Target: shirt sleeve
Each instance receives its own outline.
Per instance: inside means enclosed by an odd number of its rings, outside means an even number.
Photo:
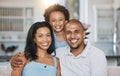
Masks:
[[[91,76],[107,76],[107,61],[105,55],[101,50],[100,52],[98,52],[92,55],[94,56],[91,57],[90,64],[91,72]]]

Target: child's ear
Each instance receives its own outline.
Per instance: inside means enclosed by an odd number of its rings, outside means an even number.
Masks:
[[[68,21],[69,20],[65,20],[65,25]]]

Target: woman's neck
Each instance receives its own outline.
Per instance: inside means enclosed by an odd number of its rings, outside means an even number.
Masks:
[[[38,50],[37,52],[37,56],[40,57],[46,57],[44,56],[48,55],[47,50]]]

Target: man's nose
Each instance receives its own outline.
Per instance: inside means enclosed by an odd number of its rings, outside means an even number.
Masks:
[[[75,38],[75,34],[73,32],[71,35],[71,38]]]

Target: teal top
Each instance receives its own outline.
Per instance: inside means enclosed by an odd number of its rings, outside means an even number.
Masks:
[[[57,37],[54,31],[53,30],[54,34],[55,44],[55,49],[67,46],[69,46],[67,42],[65,41],[67,40],[59,41],[58,41]]]
[[[56,57],[53,57],[54,62],[54,66],[52,66],[45,64],[40,63],[33,61],[32,61],[25,66],[22,73],[22,76],[56,76],[57,72],[57,66]]]

